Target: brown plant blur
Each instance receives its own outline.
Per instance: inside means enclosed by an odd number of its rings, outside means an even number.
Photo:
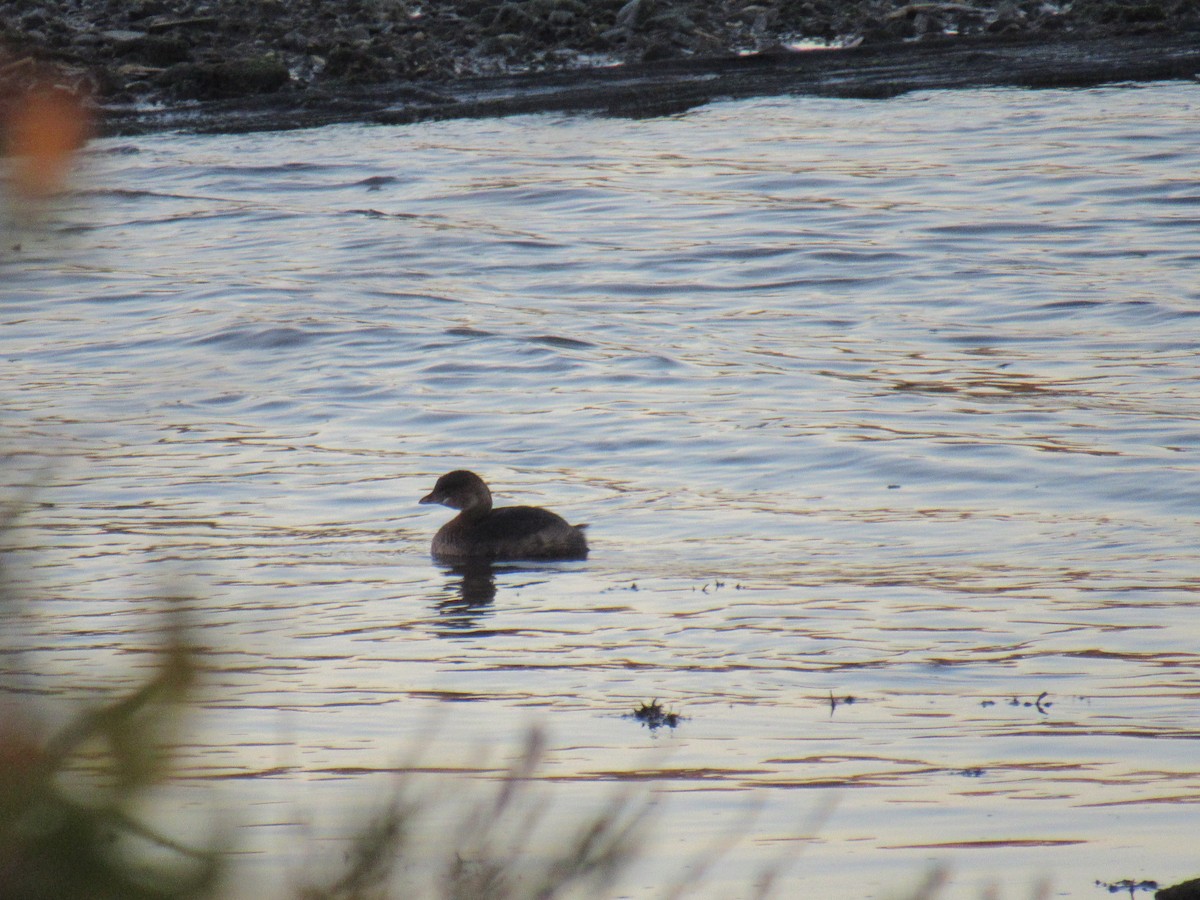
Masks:
[[[82,900],[178,900],[212,897],[222,862],[217,848],[193,849],[143,825],[133,813],[139,800],[162,779],[165,769],[161,755],[165,735],[184,703],[195,672],[192,651],[182,642],[183,631],[173,623],[153,675],[131,693],[73,716],[64,727],[52,731],[45,726],[34,699],[10,684],[2,685],[7,695],[0,723],[0,896],[14,900],[42,900],[61,897]],[[151,864],[138,846],[158,848],[153,855],[167,860]]]
[[[5,65],[0,58],[0,135],[7,164],[7,188],[14,202],[40,202],[64,190],[81,150],[93,132],[93,121],[86,94],[79,80],[60,68],[25,59]]]

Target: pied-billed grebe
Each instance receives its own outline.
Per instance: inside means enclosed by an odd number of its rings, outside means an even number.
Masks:
[[[584,559],[589,552],[582,525],[572,526],[556,514],[538,507],[520,506],[493,508],[490,490],[479,476],[467,470],[456,470],[441,476],[430,493],[418,502],[422,504],[436,503],[461,511],[459,515],[441,527],[432,541],[432,555],[439,559],[537,560]]]

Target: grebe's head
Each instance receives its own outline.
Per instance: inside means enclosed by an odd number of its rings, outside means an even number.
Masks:
[[[474,473],[466,470],[456,470],[440,476],[431,492],[420,500],[421,504],[438,504],[464,511],[480,511],[485,512],[491,509],[492,501],[490,492],[484,481]]]

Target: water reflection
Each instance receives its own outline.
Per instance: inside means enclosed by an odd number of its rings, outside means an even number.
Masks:
[[[24,448],[38,435],[78,460],[29,518],[53,548],[38,565],[31,650],[87,686],[103,675],[94,658],[140,651],[131,617],[162,589],[129,563],[143,553],[210,587],[212,634],[230,636],[217,741],[193,750],[195,771],[237,778],[268,809],[267,787],[245,774],[278,769],[279,711],[304,758],[279,777],[312,783],[314,774],[385,770],[415,702],[453,702],[460,745],[509,731],[528,708],[551,720],[553,766],[573,801],[604,773],[642,772],[645,731],[612,723],[652,697],[687,721],[672,733],[672,766],[645,769],[674,795],[667,831],[691,843],[745,794],[769,790],[793,799],[764,809],[760,835],[794,835],[797,790],[855,786],[804,863],[820,896],[880,895],[924,865],[928,854],[882,847],[978,845],[960,864],[974,873],[1043,874],[1083,897],[1119,858],[1171,871],[1192,865],[1196,725],[1197,541],[1200,345],[1195,327],[1196,86],[1122,91],[929,94],[881,103],[786,99],[715,105],[669,121],[531,119],[217,138],[166,135],[102,157],[109,186],[62,213],[80,257],[66,270],[35,243],[6,256],[0,337],[6,426]],[[604,548],[583,566],[430,566],[430,521],[409,502],[446,463],[483,465],[515,493],[593,521]],[[986,848],[1029,839],[1072,849],[1001,858]],[[668,772],[722,773],[721,790],[698,790]],[[1119,836],[1086,810],[1118,806],[1127,825]],[[1054,715],[1001,700],[1051,694]]]
[[[441,566],[443,573],[450,577],[441,593],[446,594],[435,603],[435,609],[447,631],[438,631],[444,636],[451,636],[465,630],[477,630],[481,619],[491,615],[496,594],[496,566],[487,560],[472,560],[450,565]]]
[[[485,628],[487,621],[502,610],[511,611],[514,600],[531,588],[553,587],[587,572],[569,564],[553,564],[530,562],[492,562],[485,560],[462,560],[453,562],[434,562],[444,580],[436,590],[433,608],[444,630],[437,632],[443,636],[452,636],[468,631],[476,635],[498,633],[495,629]],[[511,601],[497,604],[497,599]]]

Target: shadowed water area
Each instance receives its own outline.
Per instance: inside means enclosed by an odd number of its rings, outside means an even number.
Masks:
[[[17,540],[18,586],[31,601],[8,630],[23,649],[22,691],[83,696],[127,684],[148,664],[163,595],[190,592],[208,674],[171,800],[200,819],[220,811],[250,850],[236,896],[279,896],[310,854],[337,854],[338,823],[382,801],[400,768],[458,772],[484,785],[519,751],[521,729],[540,722],[550,739],[540,787],[557,816],[594,808],[630,780],[662,801],[642,862],[624,884],[627,896],[651,896],[724,835],[737,839],[692,896],[743,897],[762,867],[787,858],[781,896],[892,897],[938,862],[951,867],[951,896],[1029,897],[1043,878],[1056,896],[1097,897],[1096,880],[1193,878],[1199,789],[1196,513],[1200,499],[1198,86],[1159,84],[1085,91],[923,93],[877,102],[804,98],[717,103],[674,118],[634,121],[550,116],[219,137],[167,135],[93,143],[78,188],[40,230],[17,235],[0,249],[0,350],[6,483],[40,483]],[[451,511],[416,504],[441,473],[458,467],[480,472],[500,503],[540,504],[589,527],[589,560],[456,573],[430,562],[429,540]],[[628,714],[653,698],[684,718],[652,733]]]

